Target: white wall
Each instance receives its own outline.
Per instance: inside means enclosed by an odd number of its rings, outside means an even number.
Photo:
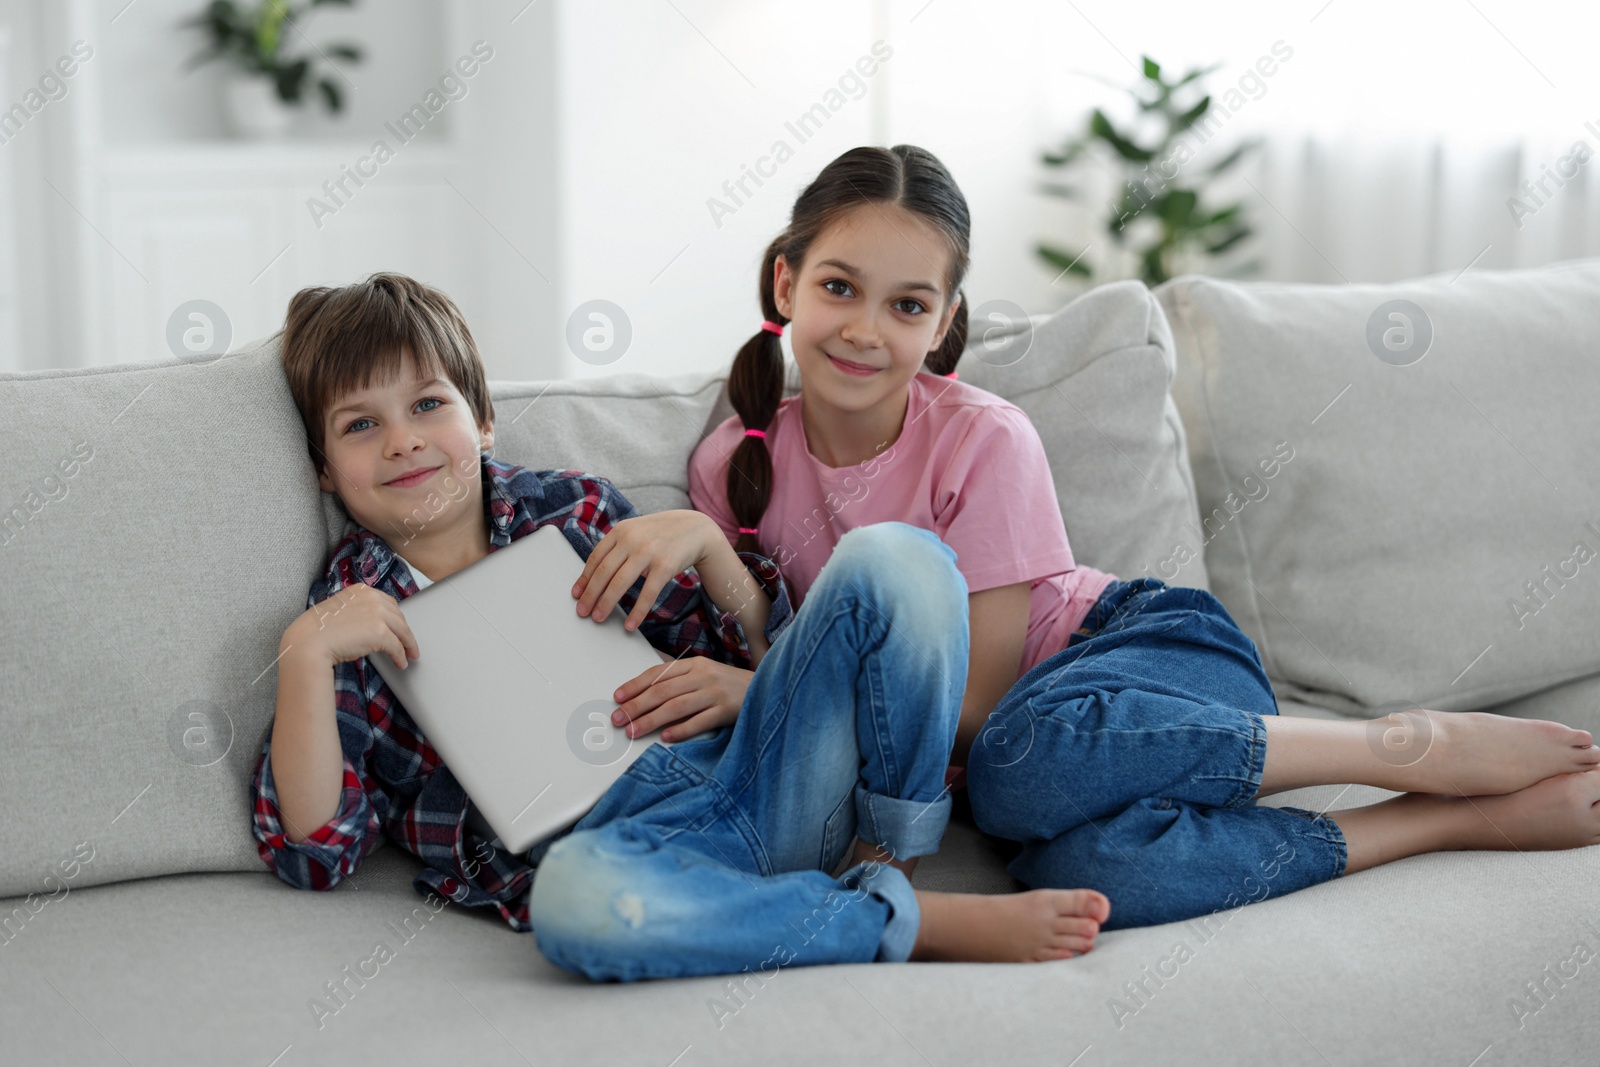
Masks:
[[[0,210],[10,213],[15,245],[10,251],[17,265],[16,284],[18,351],[0,353],[0,366],[10,371],[72,364],[60,340],[60,325],[68,314],[63,295],[68,286],[55,250],[67,223],[67,209],[44,182],[46,158],[52,145],[63,140],[63,125],[82,104],[82,94],[69,92],[64,99],[49,104],[50,110],[36,117],[53,121],[33,121],[0,148],[9,162],[11,194]],[[71,43],[60,35],[50,33],[40,5],[22,0],[0,0],[0,20],[12,34],[4,85],[0,87],[0,106],[8,108],[35,84],[44,68]]]
[[[229,137],[218,93],[227,68],[223,60],[213,60],[190,71],[187,61],[200,52],[208,37],[197,30],[178,25],[205,6],[200,0],[140,0],[131,7],[126,0],[95,0],[94,13],[106,45],[102,65],[109,84],[137,90],[112,92],[105,100],[105,134],[118,146]],[[296,137],[319,139],[363,136],[409,104],[421,87],[438,76],[439,44],[444,37],[448,7],[437,0],[381,0],[381,8],[370,2],[344,11],[336,6],[315,11],[302,31],[290,31],[286,38],[297,51],[345,42],[359,44],[365,53],[360,63],[332,59],[333,79],[345,93],[345,108],[336,116],[326,115],[320,102],[297,122]],[[446,109],[438,124],[429,123],[424,136],[435,137],[447,131],[454,116]]]
[[[497,54],[436,129],[445,158],[412,199],[371,196],[329,250],[279,263],[251,320],[268,318],[295,288],[387,266],[431,273],[426,234],[451,234],[449,278],[496,378],[695,370],[723,365],[758,323],[755,270],[763,247],[784,224],[796,193],[833,156],[858,143],[918,143],[940,155],[966,192],[974,218],[969,307],[998,296],[1046,312],[1082,289],[1038,262],[1032,247],[1042,239],[1104,255],[1105,175],[1085,210],[1039,193],[1039,154],[1081,128],[1091,105],[1127,115],[1125,93],[1144,51],[1173,69],[1221,61],[1210,88],[1221,95],[1280,39],[1295,51],[1191,164],[1205,167],[1248,132],[1269,133],[1272,147],[1218,193],[1248,202],[1272,278],[1391,280],[1436,270],[1523,265],[1600,252],[1600,167],[1590,166],[1521,227],[1507,215],[1506,198],[1577,138],[1600,116],[1597,67],[1586,58],[1600,15],[1559,1],[1389,4],[1368,0],[1237,0],[1233,3],[994,0],[538,0],[367,0],[348,12],[320,12],[308,31],[317,42],[354,38],[369,48],[369,62],[344,68],[355,87],[347,119],[305,121],[306,154],[333,172],[356,140],[418,92],[465,41],[488,40]],[[73,39],[62,11],[87,5],[99,49],[91,76],[37,117],[4,151],[12,165],[21,344],[10,366],[64,366],[115,361],[141,349],[96,324],[113,298],[99,277],[128,269],[95,234],[122,223],[76,181],[82,155],[108,152],[119,159],[180,144],[221,143],[215,67],[184,79],[176,66],[194,47],[171,25],[201,0],[0,0],[0,20],[14,35],[4,102],[14,101]],[[630,349],[616,362],[595,367],[576,358],[565,339],[568,316],[592,298],[620,304],[634,328]],[[804,145],[783,125],[817,102],[878,39],[894,54]],[[782,137],[796,154],[718,226],[705,203]],[[182,247],[148,254],[184,263]]]
[[[872,48],[872,6],[844,0],[798,5],[764,2],[734,5],[703,0],[624,0],[618,3],[561,5],[562,140],[557,162],[564,192],[561,237],[566,268],[559,283],[564,310],[596,297],[619,304],[633,324],[632,346],[616,363],[592,367],[568,353],[565,370],[578,375],[626,370],[669,373],[725,363],[760,324],[757,269],[765,245],[785,226],[795,195],[827,161],[852,146],[875,140],[871,94],[881,92],[874,75],[861,99],[849,99],[804,143],[784,126],[814,105]],[[795,154],[758,188],[747,180],[740,204],[722,190],[725,182],[736,181],[781,139]],[[718,220],[707,206],[713,197],[733,206],[733,213]]]

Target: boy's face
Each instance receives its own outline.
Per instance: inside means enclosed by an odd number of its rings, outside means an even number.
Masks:
[[[409,349],[397,382],[376,385],[338,398],[324,422],[325,471],[318,478],[322,490],[336,493],[354,520],[380,536],[404,556],[408,545],[425,544],[429,554],[450,551],[450,546],[475,545],[481,540],[484,523],[479,454],[492,446],[493,426],[476,427],[469,403],[449,380],[423,382]],[[417,475],[406,481],[396,481],[409,474]]]

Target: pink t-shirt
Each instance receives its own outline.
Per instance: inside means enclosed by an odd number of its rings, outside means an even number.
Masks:
[[[1026,414],[1005,400],[971,385],[921,372],[910,383],[907,412],[899,438],[863,464],[831,469],[810,454],[801,420],[801,395],[782,401],[766,435],[774,472],[772,499],[756,530],[762,552],[779,565],[798,607],[841,536],[850,529],[884,521],[900,521],[935,532],[952,550],[971,593],[1031,580],[1030,614],[1021,667],[1023,673],[1064,647],[1114,575],[1074,563],[1043,445]],[[733,542],[739,533],[726,496],[727,458],[743,438],[744,426],[736,416],[724,421],[696,447],[689,465],[689,494],[694,507],[712,517]]]

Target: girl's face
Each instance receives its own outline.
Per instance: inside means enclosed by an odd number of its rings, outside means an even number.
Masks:
[[[419,536],[441,545],[483,519],[479,453],[492,447],[493,426],[476,427],[468,401],[448,379],[425,384],[408,349],[398,380],[341,397],[324,421],[326,470],[318,479],[322,490],[337,493],[353,518],[404,554],[406,545]],[[406,482],[394,481],[410,471],[418,476]]]
[[[942,288],[951,256],[945,237],[929,223],[893,203],[872,203],[858,206],[831,224],[813,241],[797,274],[781,255],[776,261],[774,296],[779,311],[790,320],[790,337],[807,404],[819,403],[844,413],[866,412],[901,400],[928,353],[938,348],[949,327],[957,302],[946,307]]]

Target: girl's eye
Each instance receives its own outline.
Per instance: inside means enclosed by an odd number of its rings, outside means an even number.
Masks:
[[[821,283],[823,288],[832,294],[841,297],[851,295],[851,288],[848,282],[841,279],[830,279]],[[904,298],[893,305],[904,313],[915,316],[926,312],[926,307],[921,302],[911,298]],[[833,289],[833,285],[843,287],[843,292]],[[909,304],[909,308],[903,306]]]

